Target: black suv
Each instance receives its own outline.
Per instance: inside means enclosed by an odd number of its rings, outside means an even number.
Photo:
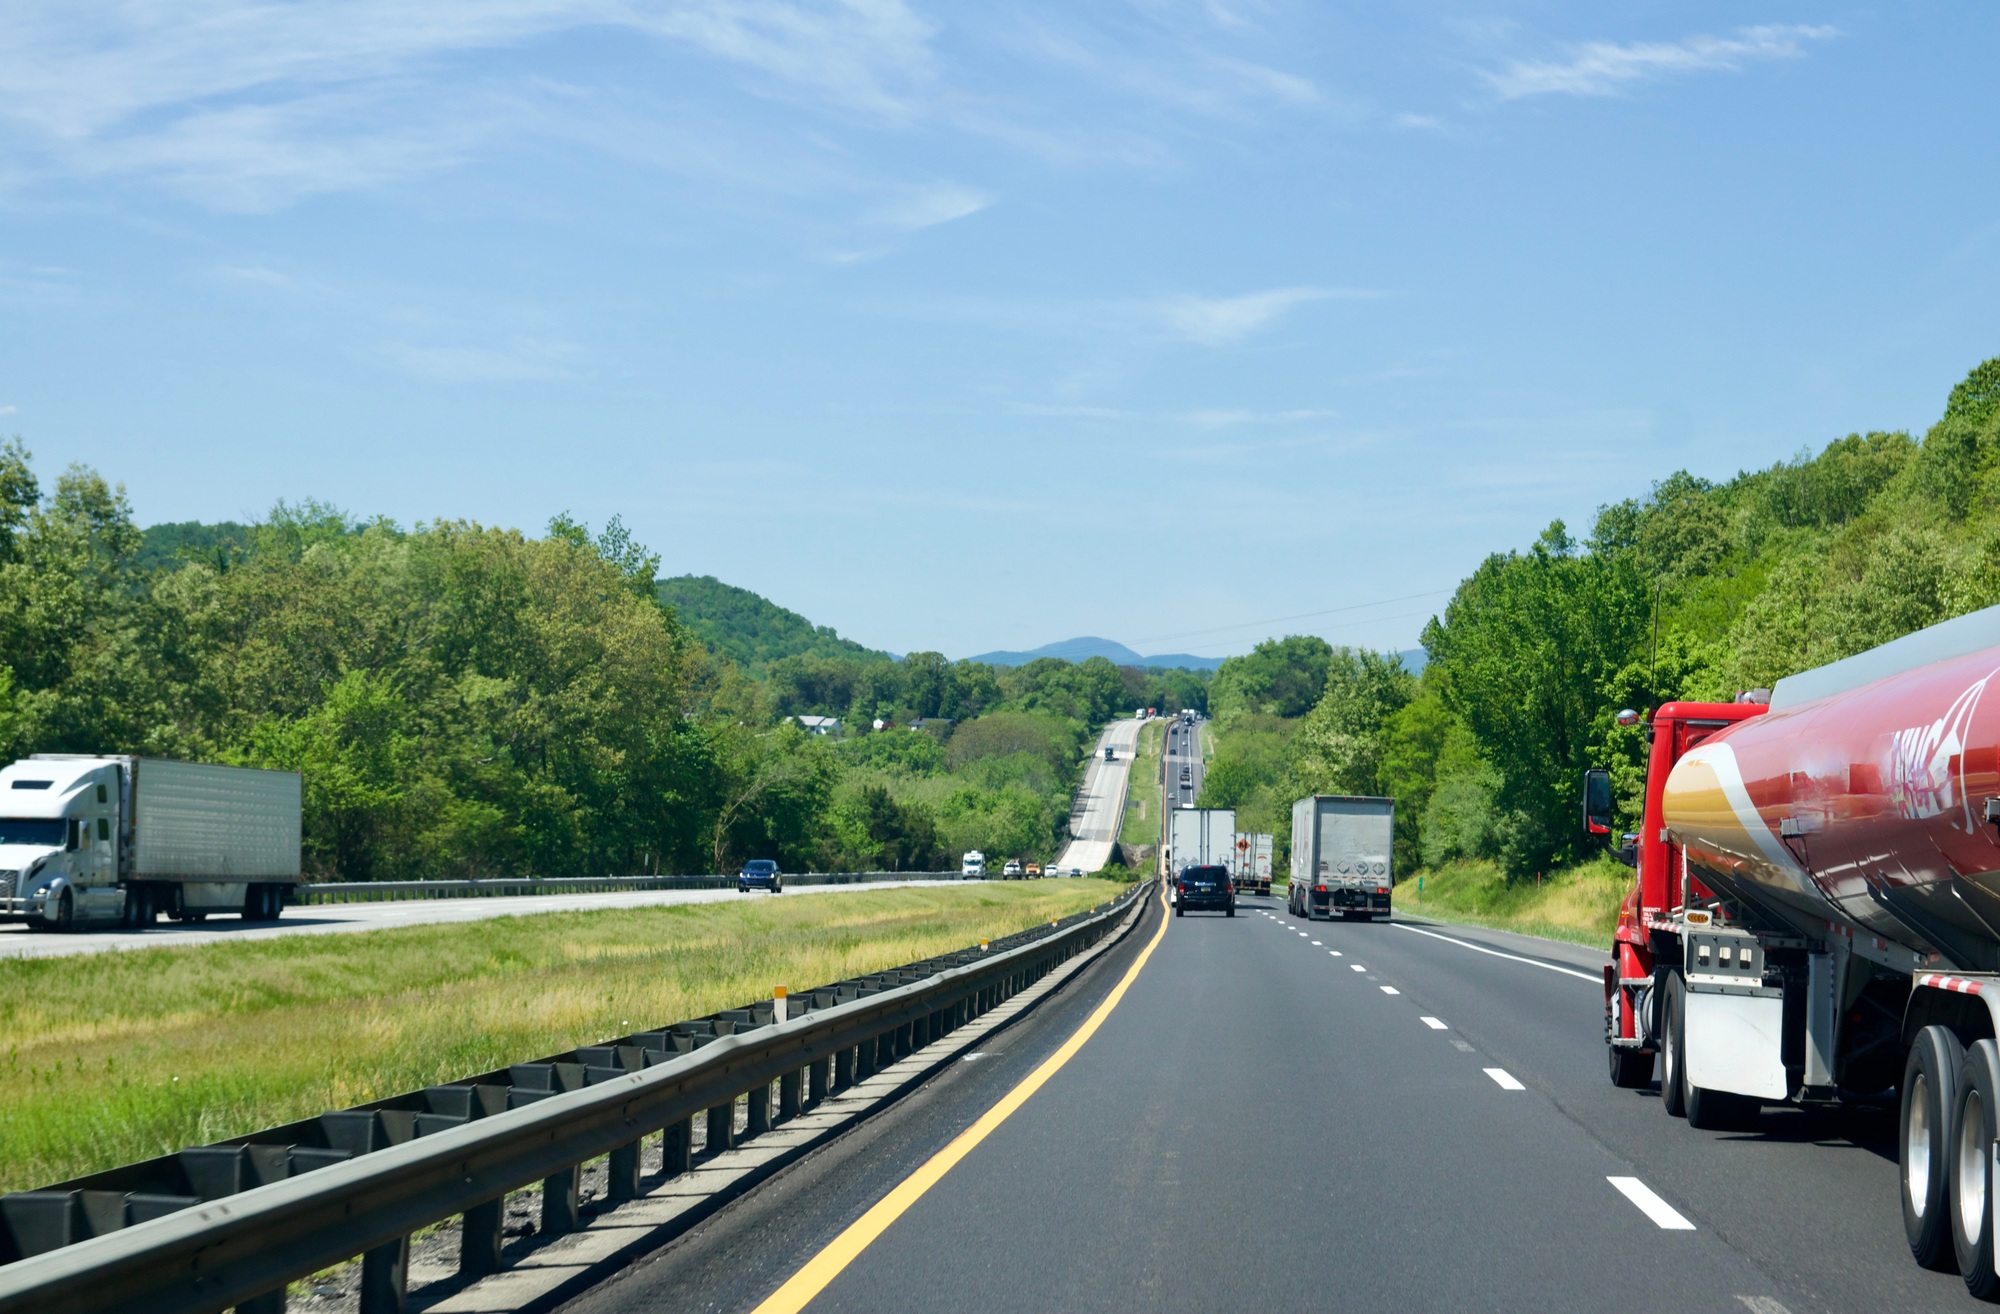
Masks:
[[[1176,883],[1175,916],[1180,916],[1190,909],[1220,910],[1230,917],[1235,915],[1234,889],[1227,868],[1212,865],[1183,867]]]

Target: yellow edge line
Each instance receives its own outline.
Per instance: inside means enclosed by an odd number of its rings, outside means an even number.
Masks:
[[[1119,1003],[1165,935],[1170,918],[1163,914],[1160,928],[1116,987],[1068,1041],[965,1131],[914,1172],[840,1234],[757,1308],[752,1314],[798,1314],[895,1221],[1034,1094],[1083,1047]],[[1165,908],[1165,891],[1160,895]]]

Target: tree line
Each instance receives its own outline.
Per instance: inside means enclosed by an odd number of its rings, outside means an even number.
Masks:
[[[1580,829],[1577,786],[1587,766],[1612,769],[1623,829],[1637,827],[1644,787],[1644,730],[1617,724],[1619,709],[1647,710],[1674,699],[1723,700],[2000,600],[2000,359],[1979,365],[1949,393],[1942,416],[1919,440],[1903,432],[1854,434],[1718,484],[1681,470],[1655,483],[1648,494],[1602,507],[1582,539],[1558,519],[1525,548],[1489,555],[1422,631],[1427,660],[1419,676],[1391,657],[1292,636],[1222,665],[1209,692],[1221,740],[1201,803],[1240,808],[1245,828],[1276,831],[1285,852],[1291,800],[1313,792],[1393,795],[1398,801],[1397,869],[1406,872],[1463,858],[1495,860],[1516,879],[1579,861],[1599,851]]]
[[[1161,677],[1097,661],[999,670],[923,652],[898,661],[841,643],[771,664],[741,664],[699,642],[660,595],[657,560],[615,519],[599,532],[559,515],[540,536],[453,520],[404,527],[310,502],[278,506],[258,525],[136,527],[123,489],[76,465],[45,486],[20,440],[0,444],[0,752],[126,753],[297,770],[303,774],[305,862],[315,879],[407,879],[499,875],[726,871],[750,856],[777,857],[789,870],[940,869],[967,847],[1048,859],[1061,841],[1091,730],[1137,698],[1155,696]],[[849,720],[842,737],[808,734],[793,717],[808,710]],[[880,716],[892,729],[861,735]]]

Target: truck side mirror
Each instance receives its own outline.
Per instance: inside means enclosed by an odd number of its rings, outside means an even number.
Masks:
[[[80,826],[79,819],[71,818],[67,822],[66,842],[65,847],[67,851],[76,851],[80,846],[79,834]]]
[[[1610,779],[1608,769],[1593,768],[1585,771],[1583,807],[1585,830],[1592,835],[1610,835],[1612,807]]]

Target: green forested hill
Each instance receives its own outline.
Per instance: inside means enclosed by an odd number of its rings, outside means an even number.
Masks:
[[[690,631],[712,650],[751,671],[761,671],[773,662],[786,657],[808,657],[895,660],[890,654],[868,649],[753,592],[724,583],[711,576],[684,575],[658,580],[657,589],[661,601],[671,606]]]

